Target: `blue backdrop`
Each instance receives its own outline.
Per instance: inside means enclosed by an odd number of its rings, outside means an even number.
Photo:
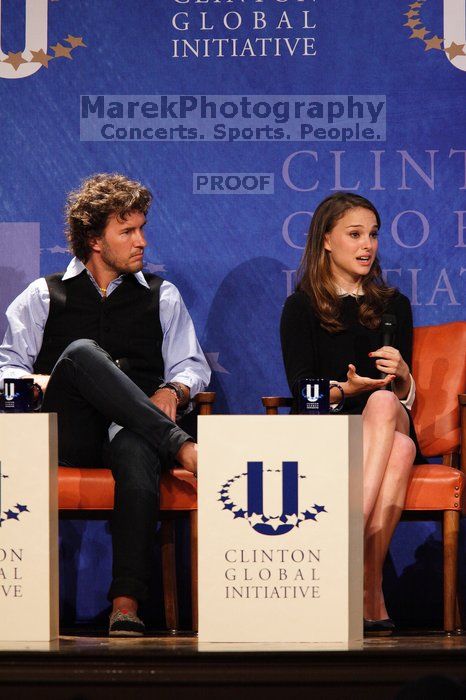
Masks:
[[[260,413],[260,395],[287,392],[277,332],[282,305],[292,287],[312,210],[324,196],[336,189],[354,190],[372,199],[382,214],[381,260],[389,280],[411,298],[416,326],[464,318],[466,223],[466,156],[464,106],[466,53],[465,0],[397,0],[371,5],[361,0],[183,0],[0,0],[0,151],[1,155],[0,310],[30,279],[65,267],[69,259],[63,235],[63,205],[66,193],[92,172],[119,171],[144,182],[156,195],[149,221],[148,270],[158,272],[180,287],[212,367],[218,412]],[[393,615],[403,622],[428,620],[420,605],[429,602],[431,621],[439,615],[441,598],[438,535],[433,525],[403,524],[395,536],[387,579]],[[102,523],[69,523],[63,526],[62,593],[66,618],[90,619],[102,612],[109,575],[109,535]]]

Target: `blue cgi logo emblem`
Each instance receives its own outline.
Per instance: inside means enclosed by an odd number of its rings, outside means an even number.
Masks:
[[[299,480],[305,480],[307,476],[298,474],[298,461],[283,461],[281,469],[266,469],[264,473],[263,462],[251,461],[247,464],[247,471],[235,476],[223,484],[219,492],[219,502],[223,505],[223,509],[231,512],[235,519],[239,518],[246,519],[254,530],[260,534],[276,536],[285,534],[305,521],[317,521],[317,515],[326,511],[325,506],[315,504],[311,507],[301,508],[299,504]],[[281,492],[281,514],[271,514],[264,506],[264,475],[265,473],[272,504],[277,494]]]
[[[11,507],[4,511],[2,511],[2,489],[3,479],[7,479],[9,478],[8,474],[2,473],[2,464],[0,460],[0,529],[3,523],[7,521],[19,521],[20,517],[23,513],[28,513],[30,512],[27,505],[17,503],[15,507]],[[2,515],[7,516],[2,518]]]

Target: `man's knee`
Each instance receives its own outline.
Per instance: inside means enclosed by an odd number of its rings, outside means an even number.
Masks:
[[[87,339],[77,339],[79,340],[72,341],[65,349],[59,359],[69,358],[74,360],[87,357],[93,354],[99,347],[97,343],[93,340]]]
[[[121,429],[111,442],[108,449],[109,461],[116,483],[127,489],[141,489],[156,492],[158,488],[158,482],[160,470],[160,459],[154,447],[142,437],[127,429]]]

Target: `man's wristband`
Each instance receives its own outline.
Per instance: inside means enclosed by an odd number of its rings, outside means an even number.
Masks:
[[[157,390],[164,389],[168,389],[174,393],[177,399],[177,404],[183,403],[185,399],[185,395],[181,387],[174,383],[170,382],[166,382],[159,386]]]

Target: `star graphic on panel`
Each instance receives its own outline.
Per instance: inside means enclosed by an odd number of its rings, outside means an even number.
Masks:
[[[413,38],[417,38],[423,40],[424,40],[425,35],[431,33],[424,27],[419,28],[421,29],[413,29],[412,33],[409,38],[411,39]]]
[[[326,512],[328,512],[325,510],[325,506],[322,506],[315,504],[314,503],[313,507],[316,511],[317,513]]]
[[[410,19],[420,14],[419,13],[418,11],[411,10],[408,12],[404,13],[406,17],[407,16]]]
[[[164,264],[158,263],[147,262],[144,267],[144,269],[151,273],[167,272],[165,271],[167,271]]]
[[[227,501],[229,497],[227,496],[222,496],[217,500],[220,501],[225,502]]]
[[[37,62],[44,66],[48,68],[48,62],[54,58],[50,54],[45,53],[43,49],[38,50],[40,51],[35,51],[31,50],[32,57],[30,62]]]
[[[311,513],[308,509],[301,514],[303,515],[305,520],[310,520],[308,519],[315,520],[316,520],[316,515],[315,513]]]
[[[269,525],[275,530],[277,530],[282,524],[281,519],[278,517],[273,517],[275,518],[270,518],[267,523]]]
[[[411,28],[415,28],[418,24],[421,24],[421,20],[419,19],[410,19],[403,25]]]
[[[8,63],[13,66],[14,70],[17,71],[20,65],[27,62],[22,56],[22,52],[13,53],[9,51],[8,54],[8,58],[1,62]]]
[[[448,55],[450,60],[458,56],[461,56],[466,55],[464,51],[465,44],[461,44],[461,45],[454,43],[456,42],[451,42],[453,43],[447,48],[445,48],[445,51]]]
[[[237,518],[242,518],[246,515],[247,515],[246,511],[242,510],[244,509],[240,509],[236,511],[233,511],[234,516],[235,520]]]
[[[83,37],[75,37],[69,34],[67,38],[63,39],[70,44],[71,44],[72,48],[75,48],[79,46],[86,47],[86,45],[83,41]]]
[[[286,516],[286,524],[290,524],[294,526],[296,525],[298,521],[298,517],[294,514],[292,515]]]
[[[262,516],[255,513],[254,513],[250,516],[249,521],[251,525],[251,526],[258,525],[256,524],[262,523]]]
[[[62,44],[58,43],[50,48],[53,49],[55,53],[55,58],[64,57],[73,60],[71,54],[72,48],[68,47],[64,47]]]
[[[422,3],[418,2],[416,2],[411,4],[408,6],[412,9],[416,8],[420,8],[422,7]]]
[[[44,249],[53,254],[70,254],[70,251],[65,247],[57,245],[53,246],[54,247]]]
[[[433,49],[442,50],[442,46],[441,45],[443,42],[443,38],[441,38],[436,35],[430,39],[426,40],[424,40],[425,46],[425,51],[428,51]]]
[[[208,363],[211,368],[214,372],[230,374],[230,373],[219,361],[219,352],[206,352],[205,355]]]
[[[22,505],[18,503],[17,503],[15,507],[19,512],[19,513],[24,512],[30,512],[27,506],[26,505]]]
[[[19,513],[16,513],[11,510],[7,510],[9,511],[4,511],[4,512],[7,517],[7,519],[13,519],[18,520],[19,518]]]
[[[225,502],[224,505],[223,509],[227,509],[231,511],[233,509],[234,505],[232,502],[228,503]]]

